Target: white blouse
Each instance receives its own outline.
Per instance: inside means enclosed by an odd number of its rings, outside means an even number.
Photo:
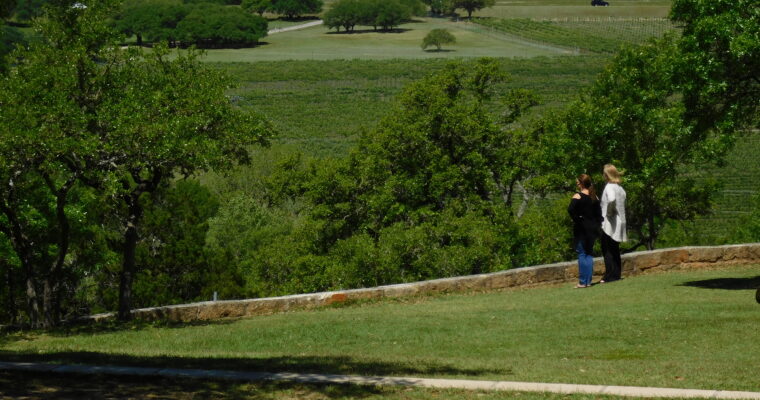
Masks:
[[[601,210],[603,218],[602,229],[607,235],[617,242],[623,242],[627,240],[625,209],[626,193],[620,185],[615,183],[607,183],[601,197]]]

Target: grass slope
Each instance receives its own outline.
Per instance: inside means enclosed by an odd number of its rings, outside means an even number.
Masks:
[[[760,366],[757,355],[760,350],[760,307],[754,300],[754,290],[760,283],[760,265],[707,270],[676,271],[641,276],[578,291],[567,285],[479,294],[442,296],[399,301],[375,302],[191,326],[134,325],[130,327],[106,326],[54,333],[22,333],[2,337],[0,359],[170,366],[221,369],[315,372],[370,375],[407,375],[479,379],[760,391],[756,376]]]

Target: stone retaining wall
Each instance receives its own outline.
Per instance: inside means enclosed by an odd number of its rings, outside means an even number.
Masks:
[[[485,291],[513,287],[574,281],[577,277],[577,263],[573,261],[519,268],[486,274],[474,275],[368,288],[255,299],[204,302],[133,310],[135,318],[150,320],[164,319],[184,322],[261,315],[296,309],[307,309],[354,300],[405,297],[428,294],[474,291]],[[700,267],[713,264],[745,264],[760,263],[760,243],[709,247],[686,247],[638,252],[622,255],[623,274],[629,276],[652,270],[665,270],[677,267]],[[595,274],[600,274],[604,267],[602,258],[595,258],[594,266]],[[86,319],[95,320],[113,318],[113,313],[90,316]]]

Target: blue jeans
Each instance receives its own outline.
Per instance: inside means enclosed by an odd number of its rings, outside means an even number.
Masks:
[[[591,283],[593,272],[593,259],[592,255],[586,253],[586,251],[584,248],[582,240],[578,240],[575,249],[578,254],[579,276],[579,284],[584,285],[590,285]]]

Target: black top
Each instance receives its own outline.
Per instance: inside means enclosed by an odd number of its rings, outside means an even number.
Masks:
[[[573,232],[576,240],[583,239],[593,239],[597,237],[602,220],[601,209],[599,199],[595,200],[589,195],[583,193],[579,193],[580,199],[572,199],[568,208],[568,212],[573,220],[574,226]]]

